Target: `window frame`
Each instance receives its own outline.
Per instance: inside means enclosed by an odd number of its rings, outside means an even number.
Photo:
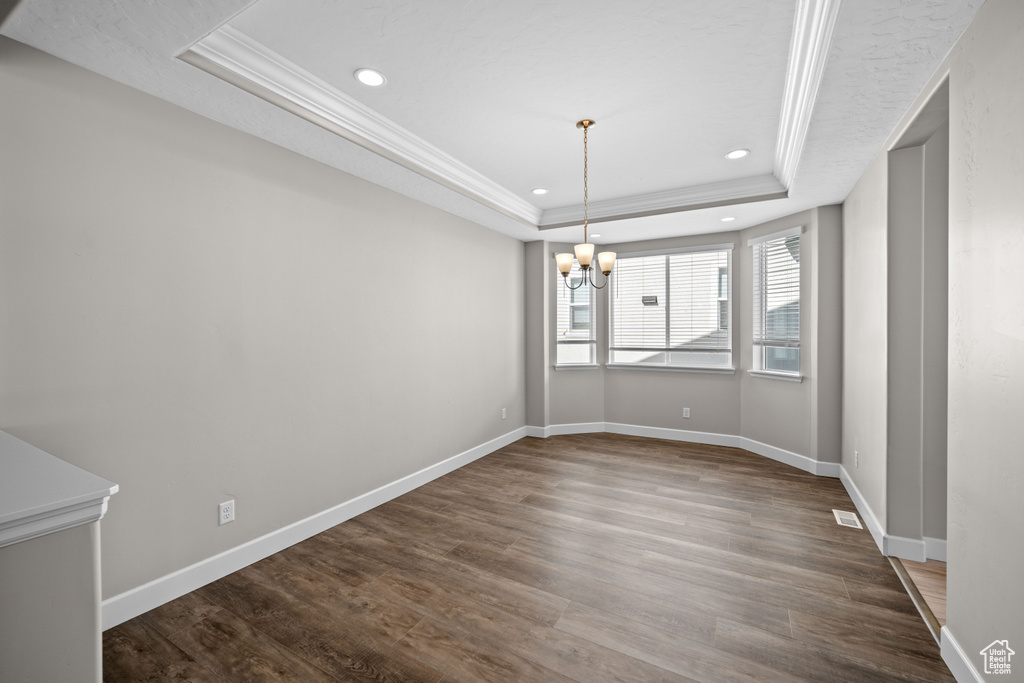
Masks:
[[[801,371],[803,362],[802,343],[802,318],[800,314],[800,304],[803,299],[803,274],[804,227],[802,225],[747,240],[747,244],[751,249],[751,286],[752,306],[751,350],[752,366],[748,374],[756,377],[795,382],[801,382],[803,378]],[[767,329],[767,302],[768,288],[765,282],[768,271],[760,265],[764,257],[763,246],[770,242],[780,242],[794,237],[799,238],[798,249],[801,255],[797,263],[797,338],[795,342],[787,340],[773,340],[780,343],[770,344],[766,331],[758,339],[757,330]],[[792,348],[797,350],[797,370],[767,369],[766,352],[768,348]]]
[[[665,347],[662,351],[665,355],[665,362],[641,362],[613,361],[615,351],[627,351],[633,347],[615,347],[615,299],[622,270],[618,269],[611,274],[608,299],[608,342],[607,347],[608,361],[604,367],[611,369],[620,369],[721,374],[731,374],[735,372],[735,344],[733,319],[734,301],[734,251],[736,244],[726,243],[624,253],[620,253],[616,264],[617,268],[631,259],[653,256],[665,256],[666,277],[664,286],[665,306]],[[672,351],[670,336],[672,326],[671,307],[671,257],[676,255],[725,251],[727,260],[727,278],[728,364],[710,365],[695,363],[669,363],[669,355]],[[720,292],[721,274],[716,276],[715,295],[718,302]],[[721,330],[720,304],[716,304],[717,308],[715,317],[719,325],[716,329]]]
[[[555,349],[554,366],[555,370],[572,369],[570,370],[599,368],[597,361],[596,318],[596,291],[589,283],[577,290],[570,290],[566,285],[564,277],[556,271],[555,317],[554,332],[556,345]],[[568,332],[572,333],[572,311],[574,306],[582,306],[572,301],[575,294],[585,288],[589,290],[587,306],[589,313],[589,327],[585,338],[576,337],[563,339],[560,329],[559,320],[559,311],[563,304],[567,306],[567,323],[569,327]],[[589,345],[589,361],[583,362],[559,362],[559,348],[569,345]],[[581,273],[578,262],[574,255],[570,274],[567,279],[572,283]],[[567,301],[562,301],[562,296],[566,297]]]

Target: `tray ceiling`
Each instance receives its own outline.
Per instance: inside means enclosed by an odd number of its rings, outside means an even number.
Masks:
[[[0,33],[244,131],[522,240],[578,241],[582,207],[582,134],[573,124],[583,117],[599,122],[590,132],[590,216],[604,243],[737,229],[816,206],[842,202],[898,121],[972,17],[982,0],[782,0],[610,0],[376,1],[275,0],[105,1],[23,0]],[[385,86],[372,90],[352,78],[359,67],[373,67],[388,76]],[[741,147],[752,151],[745,159],[727,161],[724,153]]]

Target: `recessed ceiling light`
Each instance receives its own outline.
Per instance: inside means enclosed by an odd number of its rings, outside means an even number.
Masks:
[[[721,220],[723,222],[730,222],[736,220],[736,218],[732,216],[722,217]]]
[[[375,87],[382,86],[386,81],[385,75],[373,69],[367,68],[362,68],[354,71],[354,76],[362,83],[368,86]]]
[[[592,233],[590,236],[593,238],[597,238],[601,237],[601,234],[597,233]]]
[[[739,159],[746,156],[751,152],[747,149],[737,149],[725,154],[726,158],[734,160],[735,159]]]
[[[548,190],[544,188],[534,188],[532,191],[533,194],[538,195],[543,195],[548,193]]]

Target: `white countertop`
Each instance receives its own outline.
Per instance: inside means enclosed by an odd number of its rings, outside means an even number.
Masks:
[[[100,519],[106,512],[108,498],[118,491],[118,485],[66,462],[0,430],[0,547]]]

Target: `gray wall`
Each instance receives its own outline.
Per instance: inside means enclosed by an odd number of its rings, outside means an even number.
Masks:
[[[924,178],[925,147],[917,146],[889,152],[889,207],[886,232],[888,243],[887,286],[889,303],[886,320],[888,369],[886,407],[886,423],[888,427],[886,469],[887,516],[884,524],[889,535],[922,541],[923,480],[922,471],[924,456],[922,408],[924,383],[922,360],[923,316],[921,312],[924,293]]]
[[[1024,562],[1024,460],[1021,456],[1020,424],[1024,408],[1024,139],[1021,115],[1024,105],[1024,4],[1018,0],[987,0],[949,57],[951,94],[950,129],[949,363],[948,498],[948,628],[972,657],[995,638],[1007,639],[1019,653],[1024,639],[1024,584],[1019,580]],[[1014,673],[1020,678],[1020,662],[1014,661]]]
[[[841,370],[839,364],[842,353],[841,249],[842,225],[839,207],[831,206],[807,211],[745,230],[741,234],[736,282],[740,313],[738,330],[739,366],[745,369],[741,376],[741,435],[780,448],[824,462],[838,462],[840,452]],[[801,371],[804,380],[799,384],[751,376],[746,371],[752,369],[752,249],[746,245],[748,240],[798,225],[806,227],[801,239]]]
[[[922,279],[924,296],[922,306],[922,411],[923,535],[927,538],[946,539],[947,489],[948,316],[949,172],[949,126],[947,121],[924,145],[924,160],[923,245],[924,253]]]
[[[924,144],[891,150],[888,155],[887,278],[888,297],[887,324],[887,504],[886,531],[891,535],[914,540],[946,539],[946,452],[948,249],[948,124],[944,124]],[[942,110],[949,95],[944,87],[933,97],[943,99]]]
[[[923,146],[890,151],[888,158],[889,169],[887,231],[888,258],[887,263],[887,439],[886,470],[887,516],[884,522],[887,534],[921,541],[923,496],[922,463],[923,459],[922,428],[922,324],[921,306],[923,295],[923,200],[924,188],[923,165],[924,151]]]
[[[45,681],[99,682],[101,677],[100,578],[99,521],[0,548],[0,681],[7,683],[34,683]]]
[[[881,524],[886,519],[887,359],[887,230],[887,199],[888,165],[884,154],[874,159],[843,205],[843,304],[842,465]]]
[[[887,473],[885,445],[878,437],[886,434],[886,269],[887,152],[948,74],[950,93],[949,143],[948,344],[948,465],[947,518],[948,548],[947,623],[943,637],[954,636],[975,669],[981,670],[980,650],[995,639],[1024,643],[1024,590],[1018,578],[1024,561],[1024,465],[1021,454],[1019,422],[1024,411],[1024,239],[1024,129],[1019,122],[1024,103],[1024,4],[1014,0],[988,0],[844,205],[845,349],[843,464],[879,519],[886,520]],[[853,466],[853,448],[860,448],[860,468]]]
[[[103,524],[103,594],[107,599],[376,488],[525,425],[524,249],[522,243],[309,160],[10,41],[0,38],[0,191],[4,208],[0,236],[0,305],[5,321],[0,342],[0,429],[121,485]],[[232,497],[237,501],[237,521],[217,527],[217,504]],[[491,278],[469,266],[485,266]]]
[[[810,286],[814,326],[813,333],[814,351],[811,359],[809,375],[813,393],[810,422],[812,457],[820,461],[837,462],[841,460],[842,438],[843,332],[844,328],[842,243],[843,237],[842,208],[837,205],[818,207],[816,214],[817,230],[811,234],[814,256]]]
[[[553,305],[550,293],[551,281],[547,274],[551,266],[546,242],[537,241],[524,244],[525,275],[524,290],[526,389],[526,423],[535,426],[548,426],[549,422],[549,374],[547,370],[549,364],[554,362],[552,355],[550,310]]]

